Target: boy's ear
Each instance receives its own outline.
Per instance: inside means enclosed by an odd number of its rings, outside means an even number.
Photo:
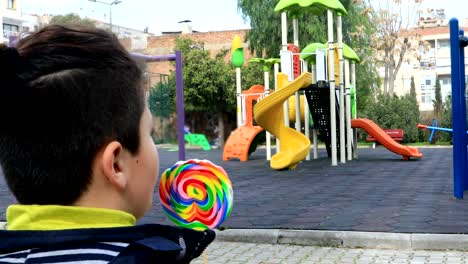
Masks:
[[[124,172],[125,160],[125,152],[123,146],[117,141],[112,141],[105,146],[101,154],[100,165],[103,176],[114,186],[118,189],[121,190],[125,189],[127,182],[127,176]]]

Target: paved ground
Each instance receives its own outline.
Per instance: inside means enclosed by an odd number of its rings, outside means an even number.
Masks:
[[[333,263],[342,264],[356,264],[360,263],[365,264],[378,263],[401,264],[405,263],[418,264],[440,264],[444,263],[451,264],[467,263],[468,257],[468,252],[446,251],[381,250],[369,249],[353,249],[324,247],[262,244],[246,243],[215,242],[209,246],[205,256],[202,256],[191,263],[198,264],[206,263],[215,264],[236,263],[257,264],[271,264],[282,263],[293,264],[297,263],[306,264],[318,263],[329,264]]]
[[[359,149],[359,159],[337,167],[331,167],[324,149],[319,152],[320,159],[301,163],[295,171],[272,171],[264,157],[264,150],[257,150],[248,162],[230,161],[225,163],[221,159],[221,149],[208,152],[200,150],[188,150],[186,158],[208,159],[224,167],[230,176],[234,187],[234,207],[231,215],[223,225],[223,228],[290,229],[360,231],[398,232],[403,233],[468,233],[468,199],[458,200],[453,198],[452,163],[452,150],[448,148],[427,148],[421,150],[425,157],[420,160],[403,161],[401,157],[381,147],[376,149]],[[152,222],[171,224],[162,211],[156,194],[155,203],[149,214],[140,221],[141,223]],[[14,201],[0,176],[0,220],[4,220],[5,208]],[[177,161],[178,152],[160,149],[161,171]]]
[[[234,205],[232,214],[224,224],[225,228],[266,228],[367,231],[422,233],[468,233],[468,200],[457,200],[453,198],[452,163],[452,150],[448,148],[429,148],[421,150],[425,157],[420,160],[403,161],[401,157],[381,147],[376,149],[359,149],[359,159],[337,167],[331,167],[324,149],[319,153],[320,159],[301,163],[295,171],[274,171],[269,168],[269,163],[264,160],[264,150],[257,150],[248,162],[230,161],[225,163],[221,159],[221,150],[208,151],[188,150],[186,158],[206,158],[224,167],[230,176],[234,186]],[[168,223],[156,198],[154,209],[142,221],[158,221]],[[177,153],[160,150],[161,168],[168,168],[177,158]]]

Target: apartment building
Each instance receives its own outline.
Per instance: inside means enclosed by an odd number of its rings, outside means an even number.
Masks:
[[[113,24],[112,26],[108,23],[96,20],[93,20],[97,28],[108,29],[112,29],[112,31],[124,45],[127,49],[135,51],[141,51],[147,48],[148,43],[147,38],[153,36],[155,34],[149,33],[147,29],[139,30],[121,26]]]
[[[143,50],[147,48],[147,38],[154,35],[146,30],[139,30],[112,24],[112,31],[122,43],[128,50],[137,51]],[[22,18],[23,22],[22,27],[22,32],[29,32],[36,31],[41,28],[49,24],[54,16],[52,15],[25,14],[23,14]],[[101,29],[110,30],[111,28],[110,24],[102,21],[90,19],[96,27]]]
[[[22,22],[21,1],[17,0],[0,0],[0,22],[2,26],[2,37],[0,43],[4,43],[9,44],[9,39],[18,36],[22,30]]]
[[[451,64],[450,57],[449,20],[444,18],[433,18],[428,17],[420,19],[418,27],[413,30],[421,37],[421,40],[426,42],[426,45],[420,45],[419,51],[415,54],[406,56],[395,81],[394,92],[398,95],[403,95],[410,92],[411,84],[411,78],[414,78],[414,80],[420,111],[433,111],[433,101],[435,97],[436,78],[440,79],[441,90],[443,101],[451,92]],[[468,74],[468,58],[465,52],[465,70]],[[465,21],[460,21],[460,25],[464,25],[465,33],[468,29],[467,25]]]
[[[10,37],[16,37],[20,34],[26,32],[33,32],[49,24],[53,16],[51,15],[25,14],[20,14],[22,13],[19,7],[19,0],[0,0],[0,7],[2,11],[0,17],[0,21],[3,25],[3,34],[2,43],[9,43]],[[113,33],[118,37],[127,49],[135,51],[140,51],[147,48],[147,38],[154,35],[146,30],[138,30],[113,24],[112,29]],[[92,20],[96,26],[96,27],[104,29],[111,29],[110,24],[96,20]]]

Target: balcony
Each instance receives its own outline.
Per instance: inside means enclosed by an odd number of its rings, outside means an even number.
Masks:
[[[436,68],[436,63],[435,59],[430,59],[432,60],[421,60],[420,63],[420,69],[423,70],[435,70]]]

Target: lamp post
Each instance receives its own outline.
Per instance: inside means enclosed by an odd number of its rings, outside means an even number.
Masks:
[[[120,0],[115,0],[109,3],[97,0],[89,0],[87,1],[95,2],[107,5],[109,6],[109,17],[110,31],[113,32],[112,15],[112,6],[123,2]]]

